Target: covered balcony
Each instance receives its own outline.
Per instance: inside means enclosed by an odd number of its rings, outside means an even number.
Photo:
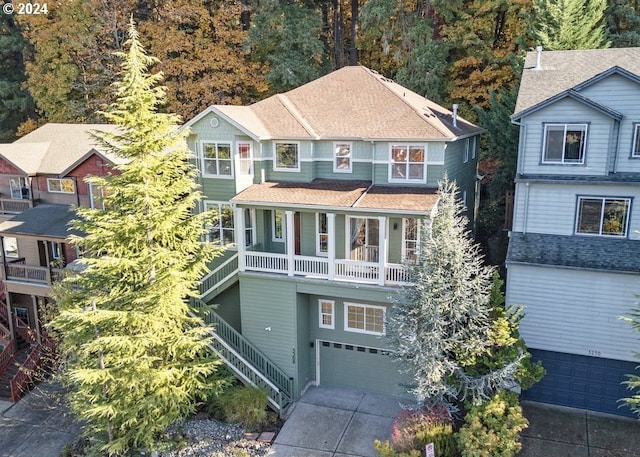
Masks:
[[[372,186],[368,182],[315,180],[311,183],[265,183],[252,186],[232,199],[235,234],[244,234],[244,243],[237,243],[239,270],[270,273],[309,278],[372,284],[383,286],[406,284],[408,279],[404,261],[415,258],[419,240],[418,222],[429,217],[437,199],[434,189]]]

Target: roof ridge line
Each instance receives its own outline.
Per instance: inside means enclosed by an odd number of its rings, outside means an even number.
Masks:
[[[423,113],[414,106],[406,101],[406,99],[390,88],[382,80],[387,80],[395,84],[399,84],[393,79],[387,77],[379,73],[372,70],[366,67],[361,66],[367,70],[367,73],[389,92],[399,99],[417,114],[420,119],[428,124],[444,136],[448,137],[455,132],[449,131],[444,131],[436,125],[423,118]],[[412,92],[425,99],[425,97],[403,86],[401,86],[404,90]],[[425,107],[433,116],[437,118],[437,115],[429,107]],[[443,106],[442,108],[446,110]]]
[[[298,110],[292,101],[288,97],[285,93],[275,94],[276,97],[283,105],[301,125],[307,132],[308,134],[316,139],[320,138],[311,125]]]

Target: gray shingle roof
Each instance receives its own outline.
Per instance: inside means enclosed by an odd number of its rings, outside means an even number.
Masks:
[[[507,255],[507,264],[512,263],[567,267],[622,272],[640,273],[640,241],[636,237],[632,239],[622,239],[592,236],[567,236],[531,233],[524,234],[513,231],[510,240]]]
[[[543,51],[541,55],[541,66],[540,70],[535,69],[537,53],[535,51],[527,53],[515,110],[515,117],[521,112],[556,95],[573,88],[580,87],[582,83],[616,66],[624,69],[635,75],[640,75],[640,47],[634,48],[621,48],[586,50],[552,51]]]
[[[556,182],[560,183],[564,182],[571,183],[577,182],[584,183],[592,182],[597,183],[626,184],[640,184],[640,173],[622,172],[610,173],[598,176],[572,175],[565,174],[561,175],[524,174],[518,174],[515,179],[516,182],[536,181],[537,182]]]
[[[62,239],[66,238],[71,234],[78,234],[80,232],[69,230],[68,224],[75,218],[75,213],[70,205],[41,204],[14,216],[8,220],[0,223],[0,234],[5,236],[22,235],[28,235]]]
[[[61,174],[70,167],[78,164],[89,152],[93,150],[101,154],[114,164],[123,164],[124,160],[102,149],[91,136],[91,131],[97,130],[112,133],[118,132],[119,127],[107,124],[70,124],[48,123],[10,144],[2,145],[0,149],[0,155],[27,174]]]

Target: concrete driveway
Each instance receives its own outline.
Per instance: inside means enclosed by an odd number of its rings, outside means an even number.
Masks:
[[[409,404],[408,400],[393,397],[327,387],[311,387],[296,404],[288,419],[277,436],[268,455],[274,457],[376,457],[373,445],[374,439],[384,440],[389,439],[393,417],[402,409],[402,404]]]

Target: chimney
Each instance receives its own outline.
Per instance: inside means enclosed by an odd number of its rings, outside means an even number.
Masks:
[[[456,127],[457,129],[457,118],[458,104],[453,104],[452,109],[453,113],[452,114],[453,127]]]
[[[536,49],[537,54],[536,59],[536,64],[534,68],[534,70],[541,70],[541,55],[543,48],[542,46],[537,46]]]

